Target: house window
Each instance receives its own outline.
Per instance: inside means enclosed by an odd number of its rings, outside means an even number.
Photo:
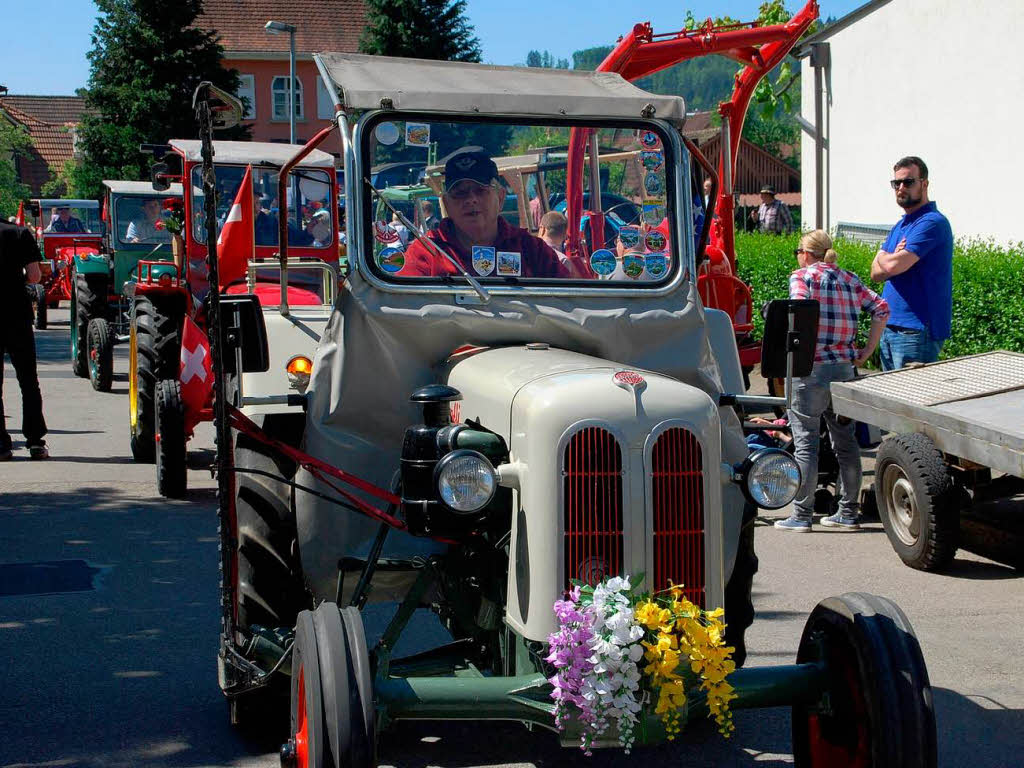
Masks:
[[[242,74],[239,76],[240,84],[236,95],[240,98],[245,100],[244,120],[252,120],[256,118],[256,104],[255,77],[251,74]]]
[[[288,77],[277,76],[272,79],[273,120],[289,120],[288,107],[289,92]],[[302,84],[299,78],[295,78],[295,118],[300,119],[304,117]]]
[[[328,120],[333,120],[335,115],[334,106],[331,96],[321,77],[318,76],[316,80],[317,86],[317,104],[318,106],[317,115],[319,119]]]

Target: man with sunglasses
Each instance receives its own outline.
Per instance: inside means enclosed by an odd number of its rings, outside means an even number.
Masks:
[[[882,296],[888,302],[891,313],[879,346],[883,370],[899,369],[911,362],[935,362],[945,341],[951,334],[952,304],[952,268],[953,236],[949,222],[938,210],[936,204],[928,199],[928,169],[921,157],[909,156],[901,159],[894,165],[894,177],[890,182],[898,204],[906,213],[892,229],[874,259],[871,268],[871,280],[886,281]]]
[[[505,190],[500,184],[496,163],[480,149],[466,148],[453,154],[445,164],[445,191],[442,198],[447,215],[436,228],[424,235],[433,244],[458,260],[471,276],[514,275],[524,277],[569,279],[576,275],[578,268],[572,265],[563,264],[553,249],[541,239],[532,235],[525,229],[514,227],[499,215],[505,199]],[[418,238],[407,249],[402,276],[434,276],[459,274],[455,267]],[[481,259],[474,266],[473,249],[478,246],[493,248],[495,253],[512,254],[495,267],[494,259]]]

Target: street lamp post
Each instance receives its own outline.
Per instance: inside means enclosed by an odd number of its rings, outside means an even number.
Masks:
[[[265,23],[265,30],[272,35],[287,31],[289,35],[289,114],[290,144],[296,144],[295,116],[295,33],[297,28],[293,25],[272,20]]]

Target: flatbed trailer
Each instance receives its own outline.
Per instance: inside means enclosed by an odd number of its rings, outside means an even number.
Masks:
[[[862,377],[851,381],[831,384],[833,407],[836,413],[887,430],[890,434],[880,446],[876,463],[875,490],[881,521],[897,553],[910,566],[933,571],[947,565],[956,553],[960,512],[970,508],[970,501],[981,490],[987,498],[993,485],[992,472],[1024,480],[1024,354],[1005,351],[997,351]],[[1007,494],[1017,495],[1022,484],[1006,477]]]

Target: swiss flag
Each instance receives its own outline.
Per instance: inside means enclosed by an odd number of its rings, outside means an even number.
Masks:
[[[245,277],[249,260],[255,256],[254,215],[252,169],[250,164],[247,169],[226,220],[217,241],[218,274],[221,290],[234,281]]]
[[[212,367],[209,343],[207,337],[191,318],[186,316],[184,322],[181,347],[179,374],[182,398],[187,412],[196,413],[207,405],[211,396],[213,385]]]
[[[17,212],[15,221],[14,223],[18,226],[25,226],[24,201],[20,201]]]

